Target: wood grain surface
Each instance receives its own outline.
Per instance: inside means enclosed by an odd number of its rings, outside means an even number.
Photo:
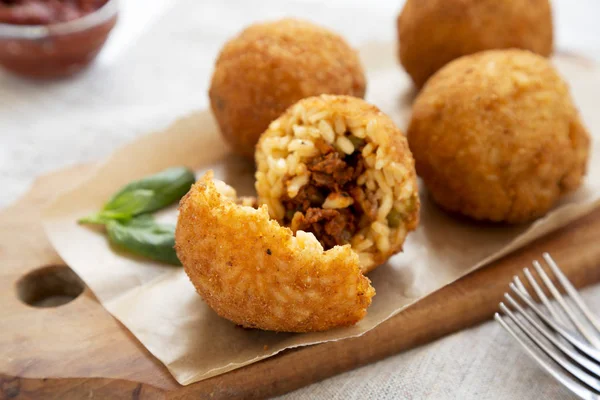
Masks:
[[[163,365],[150,354],[124,327],[102,308],[88,289],[68,304],[56,307],[34,308],[20,300],[18,293],[23,287],[23,276],[42,267],[64,265],[46,238],[40,223],[40,210],[52,197],[56,188],[75,184],[93,171],[93,166],[79,166],[40,178],[23,198],[0,213],[0,399],[30,399],[131,398],[135,399],[260,398],[281,394],[430,341],[491,318],[511,277],[544,251],[550,251],[577,287],[582,287],[600,281],[600,210],[438,291],[361,337],[285,351],[279,355],[232,372],[184,387],[177,384]]]

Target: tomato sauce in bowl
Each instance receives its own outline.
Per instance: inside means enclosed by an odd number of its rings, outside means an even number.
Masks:
[[[0,64],[6,69],[21,75],[42,78],[52,78],[68,76],[81,71],[91,63],[102,48],[117,19],[117,0],[0,0]]]

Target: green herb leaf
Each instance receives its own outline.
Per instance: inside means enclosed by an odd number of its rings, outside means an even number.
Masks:
[[[96,213],[85,217],[78,219],[77,223],[84,224],[101,224],[103,225],[112,219],[106,217],[101,214],[103,213]]]
[[[117,196],[113,197],[110,202],[106,204],[101,212],[102,213],[107,216],[114,216],[118,218],[125,215],[132,216],[138,214],[147,208],[154,198],[154,191],[146,189],[135,189],[128,191],[122,192]]]
[[[175,242],[175,226],[157,223],[151,216],[143,215],[124,222],[123,221],[111,220],[106,223],[106,228],[110,242],[117,247],[121,248],[135,254],[158,261],[174,265],[181,265],[174,248]]]
[[[105,225],[110,242],[114,245],[139,255],[155,260],[175,265],[181,265],[174,249],[175,241],[174,237],[175,227],[171,225],[158,224],[148,213],[161,209],[177,201],[186,194],[195,181],[195,177],[192,171],[184,167],[175,167],[163,171],[157,174],[132,182],[121,189],[108,201],[100,212],[80,219],[78,223],[101,224]]]
[[[124,187],[111,198],[105,206],[103,211],[127,210],[131,216],[152,212],[168,206],[177,201],[187,193],[192,185],[195,181],[195,177],[192,171],[184,167],[173,167],[165,170],[161,172],[130,183]],[[124,202],[135,201],[135,204],[131,204],[129,207],[124,207]],[[151,196],[144,198],[146,192],[151,193]]]
[[[125,221],[130,219],[139,212],[137,211],[144,209],[153,198],[154,192],[150,190],[142,189],[138,189],[122,193],[119,197],[114,198],[110,203],[106,205],[102,211],[83,218],[77,221],[80,223],[97,224],[105,224],[110,220],[115,219]]]
[[[137,215],[151,212],[165,207],[177,201],[186,194],[195,180],[193,172],[185,167],[175,167],[131,183],[119,190],[105,205],[101,211],[78,220],[79,223],[96,224],[105,224],[111,220],[126,221]]]

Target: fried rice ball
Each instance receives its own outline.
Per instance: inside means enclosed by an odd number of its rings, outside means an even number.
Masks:
[[[456,58],[481,51],[493,49],[519,48],[529,50],[544,56],[549,56],[553,49],[553,32],[552,13],[549,0],[408,0],[397,20],[399,44],[399,56],[401,63],[418,88],[422,87],[429,77],[446,64]]]
[[[573,103],[567,85],[547,59],[528,51],[512,49],[487,51],[459,58],[443,68],[430,79],[416,99],[408,132],[409,144],[416,160],[416,167],[434,201],[447,210],[481,220],[515,223],[530,221],[545,214],[557,201],[560,196],[579,187],[585,173],[590,143],[590,138]]]
[[[234,203],[235,191],[220,181],[216,187],[210,171],[195,184],[181,202],[176,232],[176,250],[188,276],[205,302],[220,315],[244,327],[275,331],[296,332],[320,331],[353,324],[363,318],[375,292],[368,279],[361,273],[357,254],[348,246],[341,246],[325,251],[312,234],[298,231],[294,237],[291,231],[270,218],[265,205],[258,209]]]
[[[256,187],[259,203],[267,205],[271,216],[281,224],[290,227],[293,232],[312,232],[326,250],[349,244],[358,255],[363,273],[368,272],[402,249],[406,235],[417,227],[419,212],[419,202],[414,161],[405,137],[392,121],[376,107],[358,98],[347,96],[322,95],[304,99],[292,106],[279,118],[270,124],[261,137],[256,149]]]
[[[338,35],[326,29],[308,22],[294,19],[284,19],[278,21],[252,25],[226,44],[217,59],[209,93],[211,107],[224,137],[236,153],[250,158],[254,157],[254,148],[260,135],[268,125],[291,105],[302,98],[322,94],[342,94],[363,97],[365,93],[365,76],[357,53]]]

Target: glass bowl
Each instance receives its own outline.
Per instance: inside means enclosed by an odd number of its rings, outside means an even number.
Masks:
[[[117,0],[109,0],[102,7],[91,13],[71,21],[45,25],[17,25],[0,23],[0,65],[6,69],[20,75],[39,78],[55,78],[73,75],[88,66],[95,58],[102,48],[110,32],[116,23],[118,11]]]

